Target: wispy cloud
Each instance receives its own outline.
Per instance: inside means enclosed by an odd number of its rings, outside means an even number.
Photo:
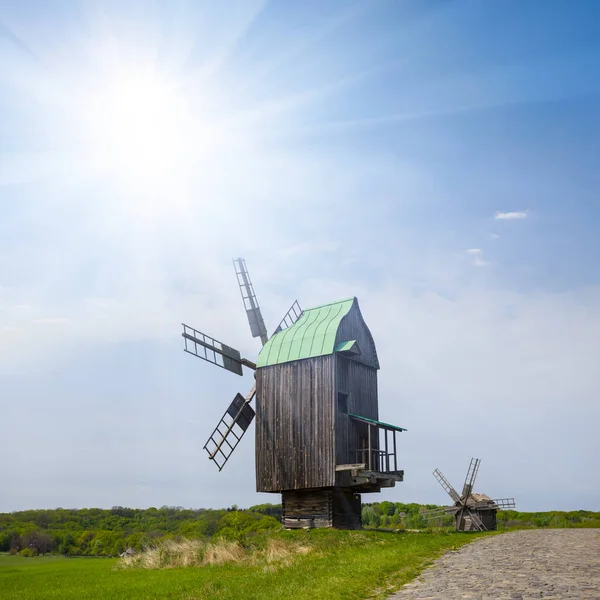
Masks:
[[[528,211],[500,212],[500,211],[495,213],[494,219],[499,220],[522,220],[528,217]]]
[[[466,249],[466,253],[474,257],[473,265],[478,267],[482,267],[489,266],[491,263],[483,259],[483,250],[479,248]]]
[[[492,232],[489,233],[490,238],[494,239],[495,240],[499,239],[501,236],[499,234]]]

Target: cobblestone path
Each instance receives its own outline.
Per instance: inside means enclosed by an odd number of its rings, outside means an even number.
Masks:
[[[505,600],[562,599],[600,600],[600,529],[546,529],[509,532],[475,541],[445,555],[439,559],[413,582],[406,585],[388,600]]]

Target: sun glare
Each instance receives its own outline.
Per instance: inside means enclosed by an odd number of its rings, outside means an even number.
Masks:
[[[152,72],[115,75],[93,94],[86,111],[87,128],[90,133],[89,140],[91,152],[100,168],[112,171],[128,180],[153,180],[168,175],[185,152],[190,131],[189,112],[185,96],[178,93],[174,84]]]

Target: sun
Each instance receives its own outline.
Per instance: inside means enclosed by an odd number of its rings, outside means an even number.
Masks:
[[[195,119],[189,108],[188,99],[175,82],[150,69],[115,73],[110,77],[103,80],[83,102],[84,107],[86,136],[88,150],[93,156],[94,163],[103,171],[109,171],[125,181],[154,181],[168,176],[184,158],[189,145]]]

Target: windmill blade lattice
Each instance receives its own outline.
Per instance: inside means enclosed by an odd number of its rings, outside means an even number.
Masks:
[[[514,498],[503,498],[501,499],[494,499],[493,502],[497,505],[499,509],[506,509],[515,508],[516,504]]]
[[[450,496],[455,502],[460,502],[461,498],[457,491],[453,487],[450,483],[441,472],[437,468],[433,473],[433,474],[443,488]]]
[[[255,416],[255,410],[249,405],[255,394],[254,386],[245,398],[238,393],[215,428],[204,446],[209,455],[209,459],[214,461],[220,472],[239,443]]]
[[[302,316],[303,312],[297,300],[296,299],[292,305],[277,327],[273,334],[274,335],[287,328],[291,326]]]
[[[251,368],[255,368],[255,364],[242,358],[239,351],[185,324],[183,324],[184,351],[236,374],[243,375],[242,364]]]
[[[464,501],[471,495],[476,477],[478,473],[480,463],[480,459],[472,458],[469,467],[463,488],[462,493],[462,497]]]
[[[250,327],[253,338],[260,337],[262,345],[267,342],[268,338],[266,326],[264,322],[253,286],[244,259],[238,258],[233,261],[237,278]]]

